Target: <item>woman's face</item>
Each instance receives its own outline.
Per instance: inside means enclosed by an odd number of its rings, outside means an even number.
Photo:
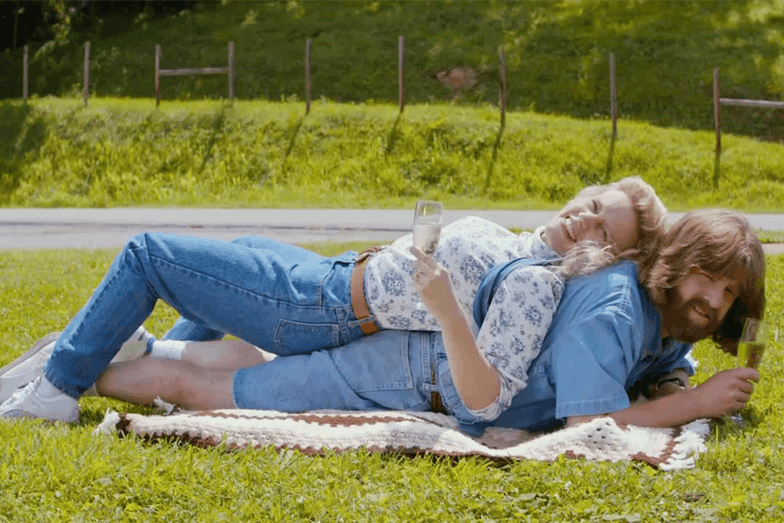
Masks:
[[[631,200],[626,193],[618,190],[609,190],[594,196],[577,196],[572,200],[547,223],[542,238],[557,254],[563,255],[578,243],[584,241],[593,241],[601,247],[614,245],[616,252],[622,252],[634,246],[639,238],[639,226],[637,216]]]

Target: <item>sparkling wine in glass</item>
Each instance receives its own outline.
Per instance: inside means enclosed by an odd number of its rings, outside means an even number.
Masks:
[[[430,256],[434,254],[439,241],[442,224],[442,203],[434,201],[418,200],[416,206],[413,229],[413,245],[421,250]]]
[[[757,368],[761,360],[765,350],[770,328],[768,323],[762,320],[747,318],[745,321],[741,337],[738,344],[737,359],[737,363],[739,367],[746,367]]]

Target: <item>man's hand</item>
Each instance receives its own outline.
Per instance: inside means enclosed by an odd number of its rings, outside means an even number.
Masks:
[[[759,373],[754,369],[742,367],[719,372],[703,383],[693,389],[691,400],[695,402],[703,417],[718,418],[734,413],[742,409],[749,400],[754,388],[754,383],[760,380]]]

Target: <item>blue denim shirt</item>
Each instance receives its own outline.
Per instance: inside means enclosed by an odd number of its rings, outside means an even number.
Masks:
[[[693,375],[693,368],[685,357],[692,345],[668,339],[662,344],[660,316],[644,289],[638,282],[636,264],[624,261],[589,275],[568,281],[564,293],[538,357],[532,363],[528,373],[529,379],[527,387],[516,395],[510,407],[491,423],[460,424],[467,433],[479,434],[490,425],[531,430],[546,430],[563,424],[569,416],[597,415],[618,411],[630,407],[627,391],[641,379],[683,368]]]

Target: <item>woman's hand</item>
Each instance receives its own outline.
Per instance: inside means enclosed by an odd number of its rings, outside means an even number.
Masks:
[[[434,317],[440,321],[452,315],[461,314],[460,307],[452,287],[448,270],[431,257],[412,245],[410,251],[417,259],[416,265],[417,271],[414,275],[414,283],[422,298],[423,302]]]
[[[431,257],[414,247],[409,250],[417,259],[417,271],[414,276],[415,285],[428,309],[439,322],[449,365],[456,389],[466,407],[475,410],[483,409],[489,406],[499,397],[501,384],[499,374],[478,349],[471,327],[471,322],[460,306],[452,287],[448,271]]]

